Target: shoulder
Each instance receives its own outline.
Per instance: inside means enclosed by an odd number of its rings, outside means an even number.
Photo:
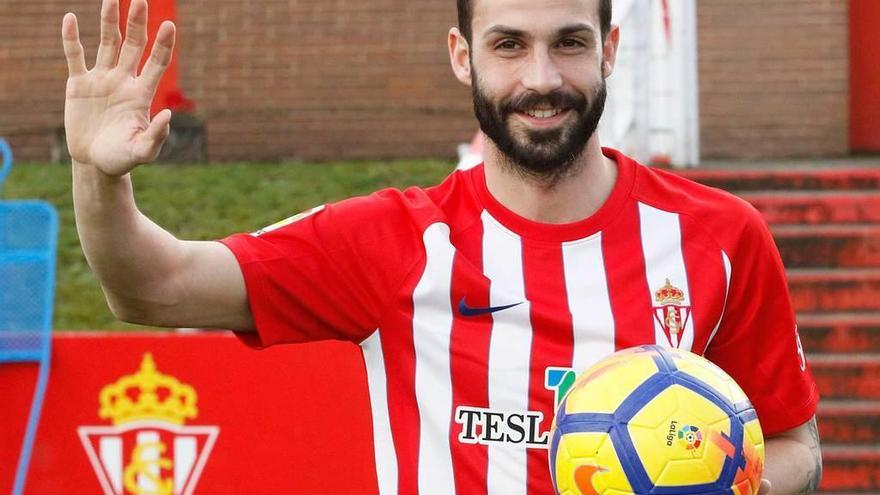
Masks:
[[[350,198],[325,205],[319,212],[313,215],[313,226],[329,241],[334,238],[338,242],[363,245],[378,242],[419,242],[425,230],[431,225],[437,223],[449,223],[451,213],[462,200],[472,196],[468,191],[469,179],[466,172],[454,172],[441,183],[430,187],[411,187],[403,190],[392,188],[383,189],[368,195]]]
[[[433,223],[444,220],[446,209],[459,198],[466,183],[465,172],[454,172],[438,185],[428,187],[414,186],[403,190],[394,188],[383,189],[365,196],[349,198],[326,206],[326,215],[354,227],[368,224],[373,226],[382,225],[400,226],[409,225],[421,229]]]
[[[658,209],[679,214],[682,222],[687,222],[702,230],[730,254],[745,242],[762,239],[769,237],[766,224],[760,213],[748,202],[728,192],[701,184],[671,172],[638,165],[634,195],[639,202]]]

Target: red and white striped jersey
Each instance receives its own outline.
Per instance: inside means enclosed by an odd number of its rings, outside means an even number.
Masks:
[[[659,344],[703,354],[731,374],[751,398],[767,435],[801,425],[813,415],[819,396],[800,349],[784,269],[768,229],[757,212],[740,199],[662,171],[646,168],[612,149],[603,150],[618,164],[618,180],[607,202],[590,218],[564,225],[539,224],[516,215],[489,195],[482,166],[453,174],[435,188],[384,191],[322,207],[251,235],[241,234],[224,239],[242,267],[258,335],[263,345],[342,338],[358,343],[363,352],[371,400],[375,455],[380,494],[536,495],[553,493],[547,462],[547,436],[555,405],[575,374],[616,350],[642,344]]]

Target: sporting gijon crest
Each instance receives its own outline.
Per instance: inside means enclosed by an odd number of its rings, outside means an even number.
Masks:
[[[655,293],[655,303],[653,307],[654,317],[662,329],[667,339],[667,343],[674,348],[679,348],[691,313],[691,306],[683,304],[686,296],[682,290],[672,285],[668,277],[664,286]]]
[[[194,492],[199,478],[219,434],[219,428],[215,426],[192,426],[182,424],[188,419],[193,419],[198,415],[196,390],[173,377],[159,373],[151,355],[146,353],[137,373],[125,376],[101,389],[99,418],[112,420],[113,425],[80,426],[78,434],[90,462],[106,495],[190,495]]]

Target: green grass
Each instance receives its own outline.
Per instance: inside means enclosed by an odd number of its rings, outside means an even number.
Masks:
[[[182,239],[201,240],[218,239],[235,232],[249,232],[316,205],[389,187],[403,188],[412,185],[430,185],[440,182],[454,167],[450,162],[435,160],[385,162],[337,162],[325,164],[301,163],[267,164],[229,164],[141,167],[134,172],[135,195],[140,209],[153,220]],[[115,319],[108,309],[98,284],[86,263],[76,235],[70,188],[71,182],[69,166],[41,164],[17,164],[4,184],[2,191],[4,199],[38,198],[52,203],[59,210],[60,226],[54,328],[67,330],[144,328],[123,323]]]

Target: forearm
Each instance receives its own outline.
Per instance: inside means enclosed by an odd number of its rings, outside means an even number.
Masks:
[[[789,436],[773,437],[766,439],[765,468],[763,477],[771,482],[772,486],[771,495],[805,494],[812,493],[817,490],[822,474],[822,459],[816,423],[814,418],[802,428],[802,435],[810,438],[801,438]]]
[[[73,163],[73,196],[77,229],[86,259],[99,280],[112,310],[118,317],[129,321],[143,319],[139,316],[148,308],[175,304],[177,297],[172,276],[183,255],[181,242],[143,215],[136,207],[130,175],[111,177],[86,164]]]

